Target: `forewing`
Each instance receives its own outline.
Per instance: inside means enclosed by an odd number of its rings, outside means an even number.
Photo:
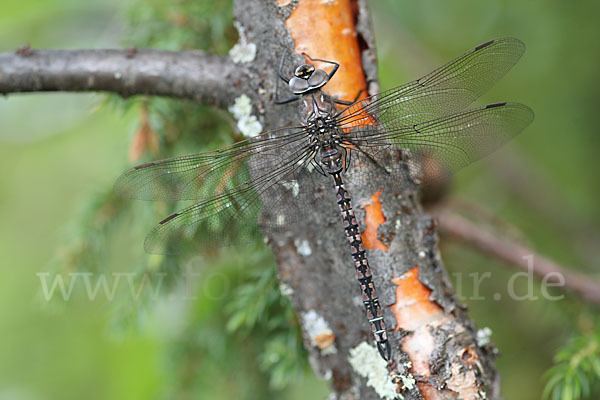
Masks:
[[[368,125],[384,119],[386,124],[393,127],[410,126],[443,117],[463,110],[501,79],[516,63],[524,52],[525,46],[519,39],[507,37],[497,39],[481,44],[419,79],[361,100],[349,107],[343,114],[337,117],[342,128]]]

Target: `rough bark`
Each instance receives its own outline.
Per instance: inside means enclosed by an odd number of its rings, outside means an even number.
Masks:
[[[199,51],[168,51],[147,49],[111,50],[42,50],[23,48],[15,52],[0,53],[0,93],[4,94],[21,92],[62,91],[76,92],[85,91],[104,91],[118,94],[125,97],[142,94],[174,97],[194,100],[204,103],[227,107],[238,94],[238,87],[231,83],[244,78],[244,69],[226,57],[207,54]]]
[[[386,251],[372,250],[368,252],[382,306],[398,303],[396,280],[404,277],[418,265],[418,280],[431,292],[427,300],[439,307],[440,313],[420,316],[436,319],[420,324],[406,324],[412,329],[403,329],[391,308],[386,308],[384,314],[389,328],[399,329],[391,334],[395,365],[391,367],[390,376],[401,379],[409,373],[415,373],[419,390],[406,390],[402,392],[404,399],[420,399],[499,398],[499,379],[494,366],[495,349],[491,346],[477,341],[477,330],[453,295],[437,246],[436,225],[431,217],[424,213],[415,190],[410,188],[399,189],[395,180],[382,181],[376,170],[349,172],[346,186],[352,196],[359,223],[364,227],[365,207],[377,190],[382,190],[381,201],[386,222],[379,227],[379,237],[390,248]],[[305,339],[313,367],[320,376],[331,380],[336,399],[382,399],[349,362],[349,351],[364,341],[372,342],[370,330],[366,321],[347,241],[343,234],[341,220],[335,204],[333,181],[323,178],[316,189],[303,194],[303,183],[299,182],[302,204],[295,208],[304,210],[301,221],[290,226],[285,234],[268,236],[277,259],[279,278],[290,290],[292,302],[305,326]],[[256,43],[259,50],[251,69],[259,73],[249,84],[255,88],[246,93],[256,102],[266,129],[297,123],[296,105],[273,106],[271,95],[276,75],[268,74],[264,83],[260,85],[260,71],[271,71],[278,65],[281,52],[294,47],[294,42],[285,26],[286,19],[294,10],[296,1],[279,8],[272,2],[260,0],[244,0],[236,3],[235,17],[244,28],[249,42]],[[373,36],[368,23],[369,17],[366,2],[360,1],[357,8],[361,42],[362,60],[370,88],[377,88]],[[317,346],[319,338],[310,337],[305,316],[314,311],[325,320],[333,332],[337,353],[328,355]],[[429,339],[431,347],[416,355],[414,346],[403,347],[416,333]],[[416,363],[424,364],[428,375],[420,375]],[[375,182],[379,185],[354,185],[353,181]],[[261,89],[266,89],[265,94],[257,96]],[[410,360],[414,368],[406,368]],[[294,62],[301,60],[296,54]],[[399,392],[403,385],[398,383]]]

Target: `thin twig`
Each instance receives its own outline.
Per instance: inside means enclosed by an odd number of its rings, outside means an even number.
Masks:
[[[437,208],[431,212],[438,218],[441,233],[466,243],[485,253],[495,257],[521,269],[528,270],[529,266],[527,260],[529,256],[533,256],[532,270],[535,275],[541,278],[548,276],[547,282],[559,283],[558,273],[564,278],[564,288],[578,295],[595,306],[600,306],[600,283],[592,277],[572,270],[562,266],[522,244],[510,240],[499,238],[474,224],[467,219],[444,208]]]
[[[503,152],[503,158],[491,157],[490,167],[508,189],[517,195],[519,199],[528,204],[534,209],[536,213],[548,221],[552,221],[561,231],[565,232],[565,237],[569,239],[570,244],[591,267],[600,267],[600,261],[597,255],[597,244],[600,239],[600,230],[595,222],[581,213],[566,200],[564,193],[548,175],[545,171],[530,158],[526,157],[510,145]]]
[[[0,53],[0,93],[4,94],[22,92],[57,91],[103,91],[115,93],[125,97],[140,94],[165,96],[191,99],[207,104],[212,104],[224,107],[228,106],[239,93],[233,81],[244,75],[244,69],[225,57],[207,54],[199,51],[170,51],[145,49],[111,50],[38,50],[26,47],[13,52]]]

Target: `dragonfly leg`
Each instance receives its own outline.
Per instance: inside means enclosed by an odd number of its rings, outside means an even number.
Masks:
[[[350,101],[341,100],[337,99],[333,99],[336,104],[344,105],[348,106],[354,104],[359,98],[364,89],[360,89],[356,96],[355,96],[354,100]]]
[[[344,171],[347,171],[350,165],[351,153],[346,147],[342,146],[340,146],[340,150],[341,150],[343,154],[344,166]]]
[[[279,76],[281,80],[285,81],[287,85],[289,83],[289,79],[283,74],[283,66],[285,58],[285,57],[287,54],[287,49],[285,49],[282,55],[282,57],[280,61],[280,65],[278,71],[278,76]]]
[[[279,80],[276,80],[275,90],[275,98],[274,102],[277,104],[283,104],[291,102],[297,100],[302,97],[299,95],[293,95],[289,97],[284,99],[280,99],[278,94],[279,90]],[[278,71],[278,75],[280,79],[289,84],[289,79],[283,73],[283,66],[285,58],[287,54],[287,48],[282,55]]]
[[[313,166],[317,172],[324,176],[328,176],[327,175],[322,167],[315,159],[316,158],[312,158],[310,161],[310,162]]]
[[[277,92],[275,93],[276,97],[274,101],[277,104],[283,104],[288,103],[299,99],[302,97],[299,95],[294,95],[284,99],[279,99],[277,93]]]
[[[332,78],[339,68],[339,63],[322,59],[314,59],[310,57],[311,56],[304,52],[302,52],[302,55],[306,56],[311,62],[316,61],[318,61],[328,63],[334,65],[334,67],[330,73],[329,72],[328,77],[329,81]]]

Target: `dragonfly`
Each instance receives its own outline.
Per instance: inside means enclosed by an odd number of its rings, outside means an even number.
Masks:
[[[201,249],[209,246],[235,244],[263,236],[263,232],[284,231],[311,211],[298,200],[301,187],[305,193],[327,178],[333,184],[338,211],[341,215],[369,324],[381,357],[388,362],[392,359],[387,330],[360,229],[345,182],[348,176],[357,177],[353,184],[368,184],[360,168],[377,168],[377,173],[392,178],[397,186],[419,185],[419,173],[435,162],[451,173],[489,154],[517,135],[533,121],[534,115],[530,108],[520,103],[502,102],[471,108],[467,108],[509,71],[524,53],[525,45],[518,39],[508,37],[487,41],[418,79],[383,92],[348,103],[329,96],[322,90],[335,74],[339,66],[336,62],[307,57],[306,63],[297,66],[289,79],[282,73],[283,56],[278,76],[293,94],[285,99],[276,98],[276,104],[298,101],[299,125],[278,128],[213,151],[145,163],[132,168],[120,176],[115,183],[115,192],[122,197],[147,200],[192,200],[196,203],[163,219],[145,238],[145,250],[150,253],[172,253],[187,249],[189,244]],[[329,63],[332,67],[330,72],[315,67],[314,61]]]

